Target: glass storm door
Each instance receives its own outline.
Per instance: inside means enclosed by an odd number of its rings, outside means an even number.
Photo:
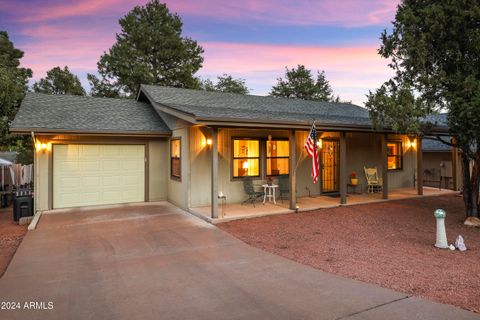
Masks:
[[[338,186],[339,170],[338,164],[339,162],[339,141],[335,140],[323,140],[321,152],[321,175],[322,173],[321,189],[322,193],[338,192],[339,190]]]

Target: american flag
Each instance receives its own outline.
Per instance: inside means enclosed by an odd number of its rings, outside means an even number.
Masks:
[[[317,135],[316,131],[315,122],[314,122],[304,146],[308,154],[312,159],[312,170],[311,174],[313,179],[314,184],[318,181],[319,171],[316,140],[317,142]]]

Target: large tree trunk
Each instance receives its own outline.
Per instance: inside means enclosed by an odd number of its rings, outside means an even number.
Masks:
[[[480,205],[479,201],[480,173],[480,151],[478,151],[474,160],[474,164],[472,169],[470,172],[470,158],[464,153],[462,153],[462,166],[463,188],[463,198],[465,206],[465,212],[467,217],[479,217],[479,210]]]

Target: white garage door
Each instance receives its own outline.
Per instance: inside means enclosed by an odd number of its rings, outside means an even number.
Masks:
[[[71,144],[69,145],[53,145],[53,208],[60,208],[135,202],[144,202],[145,186],[145,145],[81,145]]]

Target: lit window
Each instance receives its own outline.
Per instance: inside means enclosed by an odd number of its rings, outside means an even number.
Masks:
[[[259,147],[260,143],[259,140],[235,139],[233,142],[233,177],[258,177],[260,170],[259,166],[260,162],[260,156]]]
[[[402,142],[398,141],[399,142],[388,142],[387,145],[388,169],[391,170],[395,170],[402,169]]]
[[[179,139],[172,139],[171,142],[171,177],[178,179],[182,178],[181,177],[181,140]]]
[[[266,142],[266,147],[267,151],[266,154],[267,172],[267,176],[289,175],[289,141],[285,140],[273,140]]]

